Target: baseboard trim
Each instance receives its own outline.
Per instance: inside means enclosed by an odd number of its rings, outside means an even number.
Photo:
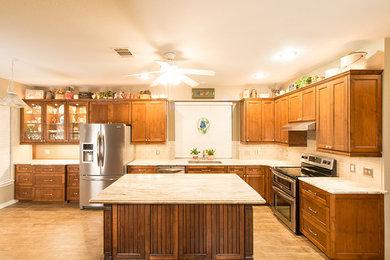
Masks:
[[[19,201],[14,199],[9,201],[8,201],[4,203],[0,204],[0,209],[7,207],[18,202]]]

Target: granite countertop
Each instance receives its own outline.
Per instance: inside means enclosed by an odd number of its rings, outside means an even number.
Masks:
[[[245,204],[256,205],[265,204],[266,202],[259,194],[239,177],[234,174],[128,174],[123,176],[111,185],[102,191],[95,197],[89,201],[93,203],[120,204]]]
[[[234,166],[245,165],[264,165],[273,167],[274,166],[300,166],[300,162],[294,163],[288,161],[272,160],[251,160],[229,159],[215,159],[215,161],[220,161],[223,163],[210,163],[209,161],[205,160],[199,163],[189,163],[190,159],[177,159],[173,160],[134,160],[127,165],[134,166],[161,166],[159,165],[168,166],[206,166],[204,165],[211,166],[231,166],[236,165]]]
[[[299,177],[299,180],[309,184],[325,191],[332,194],[384,194],[388,192],[381,189],[364,187],[361,183],[339,178],[340,177]]]
[[[79,164],[79,160],[47,160],[41,159],[43,160],[31,160],[26,162],[16,163],[13,164],[23,164],[40,165],[66,165],[75,164]]]

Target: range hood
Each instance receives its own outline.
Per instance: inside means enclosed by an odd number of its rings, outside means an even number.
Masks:
[[[316,129],[316,125],[315,121],[309,121],[307,122],[303,122],[289,123],[286,125],[282,126],[282,130],[287,131],[311,131]]]

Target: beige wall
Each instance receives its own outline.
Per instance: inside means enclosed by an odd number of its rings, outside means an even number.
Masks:
[[[1,136],[0,138],[9,138],[11,141],[11,176],[14,176],[13,168],[12,165],[17,158],[17,160],[30,161],[31,159],[31,146],[25,146],[19,145],[20,132],[20,114],[19,109],[13,108],[11,110],[11,118],[12,122],[11,127],[11,136]],[[6,186],[0,187],[0,204],[13,200],[14,196],[14,183]],[[0,79],[0,98],[3,98],[7,93],[7,89],[9,81],[5,79]],[[21,84],[15,83],[15,91],[19,96],[24,97],[24,91],[25,87]]]
[[[384,188],[388,191],[390,191],[390,101],[390,38],[385,38],[385,69],[384,74],[383,97],[383,165],[384,171],[383,175],[384,179]],[[385,259],[390,260],[390,197],[389,193],[385,195],[385,243],[386,247],[385,252]]]

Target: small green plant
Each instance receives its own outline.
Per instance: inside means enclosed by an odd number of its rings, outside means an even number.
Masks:
[[[197,155],[201,152],[196,148],[193,148],[190,153],[192,155]]]
[[[209,155],[214,155],[216,150],[214,149],[206,149],[206,153]]]

